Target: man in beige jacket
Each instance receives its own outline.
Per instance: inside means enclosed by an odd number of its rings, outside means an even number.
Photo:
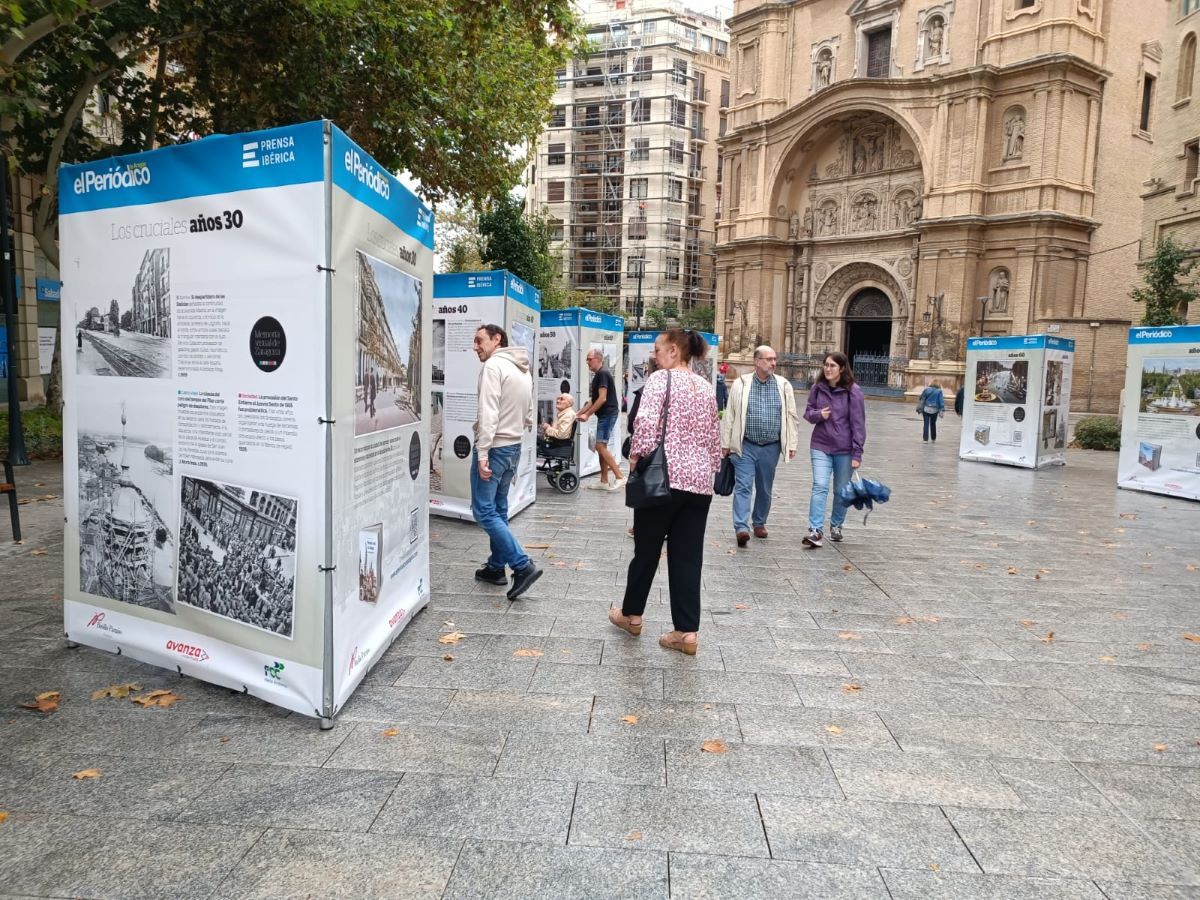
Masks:
[[[487,324],[478,329],[474,338],[474,350],[483,365],[479,374],[477,419],[474,426],[476,461],[471,474],[472,512],[476,522],[490,535],[490,557],[475,574],[476,580],[507,586],[506,565],[513,570],[513,583],[507,594],[509,601],[518,599],[542,574],[513,535],[508,525],[508,494],[519,465],[523,435],[532,429],[535,421],[533,386],[527,351],[522,347],[510,347],[506,332],[499,325]]]
[[[771,507],[773,483],[779,459],[790,461],[796,456],[798,441],[798,421],[793,388],[787,380],[774,374],[778,354],[770,347],[762,344],[754,352],[754,372],[737,378],[729,388],[728,403],[722,419],[721,442],[723,455],[732,455],[736,476],[732,505],[733,521],[737,546],[744,547],[749,543],[751,523],[755,537],[765,539],[768,535],[766,524]]]

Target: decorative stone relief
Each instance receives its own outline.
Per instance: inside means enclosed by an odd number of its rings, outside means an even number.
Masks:
[[[839,218],[839,210],[837,202],[829,199],[819,207],[817,215],[817,234],[821,236],[831,236],[838,234]]]
[[[1010,273],[1006,268],[998,267],[992,271],[990,278],[991,312],[996,313],[1008,313],[1010,283]]]
[[[912,260],[909,256],[901,256],[895,262],[894,267],[899,274],[906,279],[912,274],[914,268]]]
[[[860,195],[854,200],[851,226],[853,231],[864,232],[878,230],[878,198],[873,194],[868,192]]]
[[[893,316],[903,316],[905,292],[901,285],[887,269],[875,264],[863,262],[854,262],[841,267],[822,284],[814,304],[814,313],[819,316],[834,316],[838,305],[849,295],[852,289],[869,284],[874,284],[891,296],[894,306]]]
[[[1024,107],[1016,106],[1008,109],[1004,116],[1004,140],[1002,162],[1018,161],[1023,158],[1026,122],[1026,113]]]
[[[894,228],[909,228],[920,217],[921,207],[921,200],[913,191],[905,189],[897,193],[893,202]]]
[[[874,127],[861,130],[853,139],[853,152],[852,175],[867,174],[880,172],[884,169],[887,140],[887,136],[883,128]]]
[[[817,262],[813,269],[813,274],[815,282],[819,284],[827,278],[829,273],[829,265],[825,262]]]

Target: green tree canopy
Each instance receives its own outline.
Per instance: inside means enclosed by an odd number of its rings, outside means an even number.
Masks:
[[[1132,290],[1131,295],[1134,300],[1144,304],[1145,309],[1141,325],[1156,326],[1183,324],[1187,319],[1188,305],[1198,297],[1197,289],[1183,282],[1196,266],[1196,260],[1189,260],[1190,252],[1178,244],[1168,235],[1157,242],[1154,255],[1146,261],[1143,276],[1143,286]]]
[[[490,202],[479,216],[480,254],[484,262],[495,268],[507,269],[543,292],[553,288],[557,276],[555,256],[550,252],[550,231],[547,221],[542,217],[525,215],[520,201],[507,193]]]

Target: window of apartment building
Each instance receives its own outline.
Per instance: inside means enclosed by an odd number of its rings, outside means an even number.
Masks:
[[[634,138],[633,145],[630,156],[630,161],[647,161],[649,158],[649,138]]]
[[[671,110],[671,122],[675,125],[686,126],[687,107],[684,101],[678,98],[670,98]]]
[[[649,20],[644,23],[642,28],[643,34],[652,34],[657,32],[657,20]]]
[[[680,274],[680,261],[678,257],[669,256],[666,260],[666,279],[674,281],[679,280]]]
[[[1185,164],[1184,183],[1184,191],[1192,190],[1197,179],[1200,175],[1200,139],[1185,144],[1184,151]]]
[[[650,122],[651,114],[650,98],[639,98],[631,100],[631,121],[634,123],[641,123]]]
[[[684,160],[684,145],[683,141],[671,140],[669,150],[670,163],[682,164]]]
[[[724,115],[719,118],[719,126],[718,135],[723,137],[726,133],[727,129],[727,119]]]
[[[635,278],[643,277],[645,273],[645,258],[641,256],[630,256],[628,259],[628,276]]]
[[[690,26],[684,26],[684,40],[688,43],[694,46],[696,44],[698,35],[697,29]]]
[[[699,41],[699,45],[702,52],[711,53],[713,44],[711,36],[701,34]]]
[[[631,240],[645,240],[647,236],[647,219],[644,213],[630,218],[628,224],[628,235]]]
[[[556,105],[553,110],[550,122],[550,127],[566,127],[566,105]]]
[[[623,84],[625,79],[624,76],[625,71],[623,58],[611,63],[609,67],[609,82],[613,84]]]
[[[672,60],[672,80],[674,84],[685,85],[687,81],[688,64],[686,60],[677,58]]]
[[[560,242],[564,240],[564,224],[560,221],[553,220],[549,223],[550,227],[550,240]]]
[[[1197,35],[1193,32],[1186,36],[1181,47],[1177,86],[1176,102],[1191,98],[1195,76],[1195,68],[1197,44]]]
[[[624,107],[623,103],[614,103],[607,106],[606,120],[609,125],[619,125],[624,124]]]
[[[648,178],[629,178],[629,195],[630,199],[646,199],[648,195]]]
[[[668,184],[669,190],[668,195],[670,200],[675,201],[682,201],[683,197],[683,181],[676,179],[669,179]]]
[[[867,40],[867,58],[866,75],[870,78],[883,78],[891,76],[891,68],[892,28],[888,27],[870,33],[866,36]]]
[[[567,83],[567,68],[561,68],[556,70],[555,76],[556,86],[560,88],[565,87]]]
[[[590,105],[585,108],[584,126],[600,126],[600,109],[599,105]]]
[[[705,73],[702,71],[694,71],[694,82],[692,94],[694,100],[702,101],[706,101],[706,84]]]
[[[676,242],[681,240],[681,219],[668,219],[666,226],[666,240]]]
[[[565,143],[552,143],[548,145],[547,165],[554,166],[565,165],[566,160],[565,147]]]
[[[565,181],[549,181],[547,184],[547,202],[561,202],[565,200]]]
[[[717,56],[726,57],[728,54],[728,42],[723,40],[716,40],[715,52]]]
[[[1144,132],[1151,132],[1152,114],[1155,96],[1156,78],[1148,74],[1143,75],[1141,106],[1139,118],[1139,129]]]
[[[693,109],[691,119],[691,129],[694,135],[698,137],[703,135],[703,118],[702,111],[698,109]]]
[[[1037,0],[1016,0],[1016,9],[1033,8],[1036,4]]]
[[[730,103],[731,82],[727,79],[722,79],[720,85],[720,107],[728,107]]]
[[[640,56],[635,58],[634,62],[633,73],[631,80],[635,82],[646,81],[650,81],[653,64],[653,60],[651,56]]]

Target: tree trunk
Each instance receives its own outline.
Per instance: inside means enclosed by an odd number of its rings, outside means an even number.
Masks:
[[[63,404],[62,379],[62,343],[63,337],[61,323],[56,329],[56,337],[49,382],[46,392],[46,408],[61,417]]]

